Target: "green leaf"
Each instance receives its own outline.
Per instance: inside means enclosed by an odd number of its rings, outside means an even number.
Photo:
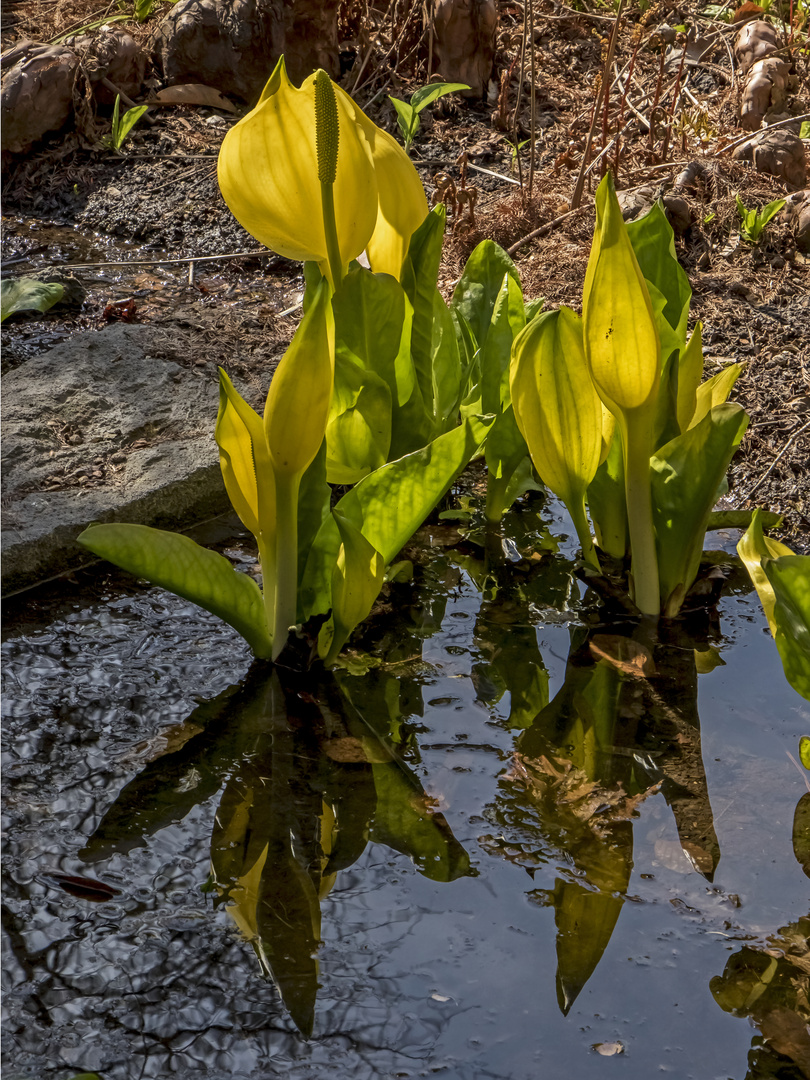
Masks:
[[[806,876],[810,877],[810,792],[806,792],[797,804],[794,816],[792,835],[793,848],[795,856]]]
[[[513,408],[510,404],[496,419],[487,437],[485,444],[485,459],[487,467],[486,519],[493,522],[498,522],[511,504],[508,498],[511,482],[518,467],[529,458],[528,448],[515,420]],[[514,495],[512,501],[520,496],[520,484],[513,488]]]
[[[810,121],[803,121],[800,130],[799,137],[804,140],[810,139]]]
[[[413,309],[404,289],[392,276],[371,274],[367,269],[359,268],[348,273],[333,299],[336,331],[335,358],[336,382],[340,377],[340,365],[347,358],[384,380],[391,391],[391,435],[389,460],[398,458],[427,444],[433,435],[431,418],[425,406],[411,356],[411,332]]]
[[[257,658],[269,658],[272,650],[261,591],[255,582],[246,575],[236,571],[227,559],[198,545],[185,536],[140,525],[115,523],[89,526],[78,538],[78,542],[99,557],[199,605],[224,620],[244,637]]]
[[[446,208],[441,204],[434,208],[411,238],[408,253],[403,263],[401,281],[413,309],[411,340],[411,353],[418,383],[426,406],[431,406],[434,398],[434,383],[433,362],[434,354],[433,327],[436,304],[437,283],[446,218]],[[436,412],[435,408],[430,407],[434,417]]]
[[[462,363],[455,321],[451,312],[438,289],[434,289],[433,300],[431,352],[431,365],[433,381],[433,411],[434,421],[441,434],[458,423],[459,409],[467,384],[467,365]]]
[[[434,508],[483,442],[492,418],[487,421],[471,420],[439,437],[422,449],[388,464],[365,477],[340,500],[337,508],[381,555],[387,566]],[[326,613],[331,605],[331,575],[340,549],[340,536],[335,520],[331,516],[323,524],[310,550],[302,587],[301,606],[305,618]]]
[[[648,284],[652,284],[664,297],[663,317],[677,337],[679,346],[683,346],[686,341],[686,330],[692,291],[686,274],[677,259],[674,240],[674,233],[659,199],[643,217],[627,224],[627,231],[642,273]],[[662,337],[662,355],[664,355],[664,341]]]
[[[676,614],[695,578],[699,566],[708,521],[729,462],[747,426],[749,418],[739,404],[724,404],[716,407],[698,424],[665,445],[650,460],[653,509],[659,569],[662,610],[670,617]]]
[[[332,576],[332,616],[320,632],[318,646],[319,653],[327,665],[331,664],[355,628],[368,616],[384,582],[384,563],[381,555],[365,537],[337,509],[332,513],[340,535],[341,545]]]
[[[386,382],[372,371],[365,369],[348,354],[344,354],[336,365],[331,417],[326,432],[327,455],[326,459],[327,477],[330,484],[353,484],[388,460],[391,441],[392,411],[391,392]]]
[[[525,326],[525,310],[520,285],[511,275],[505,274],[493,310],[490,324],[484,341],[480,348],[479,359],[481,412],[499,414],[510,402],[510,366],[512,343]]]
[[[64,287],[60,284],[43,282],[28,278],[15,279],[4,279],[0,286],[0,322],[4,321],[11,315],[17,312],[27,310],[35,310],[43,313],[61,300],[64,294]]]
[[[618,560],[624,559],[629,548],[627,514],[625,494],[623,453],[620,435],[617,429],[614,434],[607,457],[598,468],[593,480],[587,489],[586,498],[598,545],[601,550]]]
[[[774,614],[775,596],[773,588],[762,566],[764,560],[793,554],[790,548],[778,541],[763,534],[763,512],[758,509],[753,512],[752,520],[746,532],[737,545],[737,551],[755,587],[770,627],[771,633],[775,638],[777,630]]]
[[[299,490],[297,527],[298,539],[298,584],[300,590],[309,551],[319,530],[329,514],[331,491],[326,479],[326,441],[324,441],[319,452],[302,477]]]
[[[402,100],[389,95],[389,99],[392,103],[396,111],[398,124],[407,150],[411,145],[420,125],[418,111],[410,104]]]
[[[137,122],[148,110],[148,105],[134,107],[129,109],[121,119],[116,140],[116,149],[120,149],[131,130]]]
[[[520,286],[520,279],[517,269],[508,254],[492,240],[484,240],[474,249],[467,262],[462,275],[454,291],[450,309],[462,316],[472,333],[478,348],[483,346],[491,323],[493,311],[503,284],[504,275],[508,274]]]
[[[799,745],[799,752],[801,763],[806,769],[810,770],[810,737],[806,736],[802,736]]]
[[[470,90],[468,84],[456,83],[432,83],[415,91],[411,98],[411,104],[416,111],[420,112],[429,105],[441,97],[456,91]]]
[[[755,513],[759,513],[762,525],[767,528],[776,528],[780,526],[783,520],[782,515],[768,511],[746,510],[723,510],[711,512],[707,529],[714,530],[731,528],[742,529],[748,529]]]
[[[775,597],[774,618],[776,629],[774,636],[786,676],[792,687],[806,700],[810,700],[810,556],[784,555],[776,559],[763,559],[762,566]]]

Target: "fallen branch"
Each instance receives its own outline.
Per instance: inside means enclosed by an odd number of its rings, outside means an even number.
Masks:
[[[67,264],[57,263],[43,264],[43,268],[66,269],[74,270],[87,269],[95,269],[116,266],[145,266],[183,264],[239,258],[273,256],[277,253],[267,249],[256,251],[247,251],[207,256],[158,258],[143,260],[129,260]]]
[[[767,478],[790,447],[796,440],[810,425],[810,420],[808,420],[798,429],[792,434],[769,467],[759,480],[752,487],[742,501],[749,502],[753,494],[762,484]]]

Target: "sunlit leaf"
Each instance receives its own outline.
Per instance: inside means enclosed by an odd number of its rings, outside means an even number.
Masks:
[[[43,313],[61,300],[64,294],[64,286],[56,283],[47,283],[28,278],[13,279],[7,278],[0,283],[0,322],[5,321],[10,315],[19,311],[34,310]]]
[[[730,460],[748,424],[748,416],[738,404],[724,404],[716,407],[697,425],[664,446],[651,459],[651,476],[662,607],[668,615],[676,614],[696,577],[700,562],[706,530],[719,486],[725,475]]]
[[[272,651],[261,592],[255,582],[247,575],[237,572],[225,557],[201,547],[185,536],[135,524],[103,524],[90,526],[78,538],[78,542],[98,556],[114,563],[124,569],[195,603],[226,621],[244,637],[257,657],[268,659]]]

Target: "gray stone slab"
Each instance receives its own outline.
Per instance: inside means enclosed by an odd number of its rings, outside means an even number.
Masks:
[[[2,589],[6,595],[89,561],[89,556],[74,539],[92,521],[124,521],[180,529],[228,508],[213,435],[218,399],[216,369],[210,364],[188,368],[160,356],[155,329],[147,325],[116,324],[97,332],[85,332],[3,376],[2,515]]]

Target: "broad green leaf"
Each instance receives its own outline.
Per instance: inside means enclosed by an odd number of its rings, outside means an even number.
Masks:
[[[201,547],[185,536],[135,524],[102,524],[89,526],[78,538],[79,543],[99,557],[199,605],[227,622],[245,638],[256,656],[261,659],[269,658],[272,650],[261,591],[250,577],[236,571],[227,558]]]
[[[64,287],[60,284],[43,282],[28,278],[4,279],[0,285],[0,322],[5,321],[11,314],[26,310],[35,310],[43,313],[61,300],[64,294]]]
[[[544,306],[545,300],[542,296],[525,302],[525,322],[528,324],[542,312]]]
[[[738,404],[724,404],[716,407],[699,423],[661,448],[651,459],[651,478],[662,609],[667,616],[676,615],[698,571],[707,526],[720,484],[724,477],[730,460],[750,419]]]
[[[806,736],[802,736],[800,740],[799,747],[800,760],[802,764],[806,769],[810,770],[810,737]]]
[[[784,555],[778,558],[763,560],[762,567],[773,591],[775,602],[773,616],[776,629],[774,636],[786,676],[791,685],[801,696],[810,701],[810,556]]]
[[[726,402],[731,391],[743,369],[743,364],[736,363],[730,365],[697,387],[694,412],[688,426],[693,427],[702,420],[709,411],[716,406]]]
[[[272,379],[264,410],[264,431],[275,477],[301,475],[314,459],[322,443],[328,422],[335,369],[335,330],[330,286],[324,277],[312,297],[311,302]]]
[[[553,894],[553,904],[555,911],[557,966],[556,984],[558,1005],[563,1014],[567,1015],[578,996],[593,973],[609,943],[622,909],[632,866],[632,858],[626,858],[619,846],[606,843],[603,858],[616,864],[605,868],[610,870],[610,883],[607,889],[594,889],[578,882],[556,879]]]
[[[599,467],[602,445],[602,404],[591,381],[582,343],[582,320],[567,307],[543,314],[531,322],[515,341],[511,372],[511,392],[516,421],[527,444],[540,479],[565,503],[572,516],[586,560],[598,569],[584,507],[585,494]]]
[[[677,370],[677,421],[680,433],[693,426],[697,405],[697,393],[703,376],[702,323],[698,321],[686,346],[680,351]],[[722,402],[712,401],[709,408]],[[696,422],[703,418],[702,414]],[[703,414],[708,411],[708,407]]]
[[[439,98],[453,92],[471,89],[467,84],[457,83],[446,83],[438,82],[427,85],[418,89],[411,97],[411,105],[419,112]]]
[[[409,856],[421,874],[434,881],[449,882],[470,873],[469,856],[453,834],[442,814],[437,812],[433,800],[425,793],[416,777],[399,761],[390,760],[385,762],[372,764],[377,802],[370,830],[371,839]]]
[[[487,471],[486,519],[493,522],[498,522],[511,504],[507,499],[513,475],[523,461],[528,459],[528,448],[515,420],[513,408],[510,404],[505,410],[498,415],[488,434],[484,446]],[[513,497],[519,497],[517,493]]]
[[[461,315],[472,332],[477,348],[483,347],[491,322],[492,315],[506,273],[520,286],[520,278],[514,263],[504,250],[491,240],[484,240],[477,246],[469,257],[460,280],[455,288],[450,309]]]
[[[312,463],[302,476],[299,489],[297,530],[298,536],[298,584],[300,589],[309,552],[315,537],[329,514],[331,491],[326,479],[326,443],[325,440]]]
[[[481,445],[491,424],[490,420],[484,421],[470,420],[438,438],[422,449],[388,464],[363,479],[340,500],[337,508],[381,555],[387,566],[427,517]],[[303,581],[300,603],[304,618],[326,613],[331,605],[331,575],[340,547],[340,535],[333,517],[329,517],[323,524],[311,548]]]
[[[626,500],[625,495],[623,450],[620,436],[617,430],[612,439],[607,457],[600,465],[586,493],[586,499],[598,546],[614,559],[623,560],[627,554],[629,545]]]
[[[354,630],[369,614],[383,584],[385,573],[385,566],[382,556],[364,536],[336,509],[332,513],[340,535],[341,544],[332,576],[331,592],[332,604],[332,617],[320,632],[318,646],[319,654],[326,664],[330,664]]]
[[[401,281],[413,309],[411,340],[411,353],[415,372],[426,408],[434,415],[433,336],[433,322],[436,303],[437,283],[446,218],[446,209],[441,204],[434,208],[411,238],[408,253],[403,263]]]
[[[388,460],[391,441],[391,392],[386,382],[372,371],[363,368],[349,354],[343,354],[336,365],[331,417],[326,430],[327,455],[326,459],[327,477],[330,484],[353,484]]]
[[[499,414],[511,401],[509,384],[512,342],[525,326],[525,310],[520,286],[510,274],[505,274],[492,314],[490,326],[480,350],[479,357],[481,412]]]
[[[350,272],[335,295],[334,307],[337,332],[336,353],[336,371],[347,357],[384,380],[389,387],[392,404],[389,460],[397,458],[426,444],[432,436],[432,419],[426,408],[411,358],[411,332],[413,309],[402,286],[390,275],[376,275],[362,268]]]
[[[688,277],[679,263],[676,254],[673,230],[659,199],[643,217],[627,224],[627,232],[644,278],[664,296],[663,316],[675,334],[680,348],[685,343],[691,293]]]
[[[467,380],[467,371],[461,360],[455,322],[448,306],[436,287],[433,298],[431,354],[431,363],[433,383],[433,414],[438,433],[442,433],[457,424],[460,404],[464,396]]]

